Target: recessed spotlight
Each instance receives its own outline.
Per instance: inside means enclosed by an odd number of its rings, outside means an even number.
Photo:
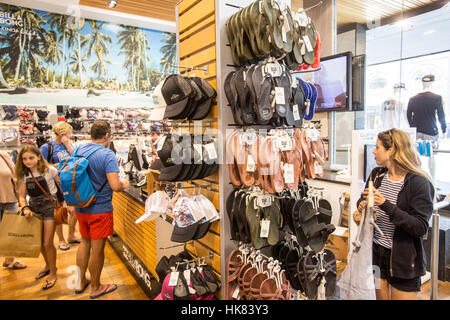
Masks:
[[[108,0],[108,7],[113,8],[115,8],[118,2],[118,0]]]
[[[429,30],[425,32],[424,31],[424,35],[428,35],[436,32],[436,30],[432,29],[433,30]]]

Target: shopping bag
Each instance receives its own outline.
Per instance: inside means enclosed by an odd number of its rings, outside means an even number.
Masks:
[[[34,216],[28,218],[22,215],[12,212],[5,211],[0,226],[0,256],[24,257],[37,258],[39,255],[41,250],[42,228],[42,221],[38,218]]]
[[[361,232],[361,245],[359,250],[354,250],[350,255],[348,259],[348,265],[338,280],[337,284],[339,295],[338,299],[345,300],[376,300],[375,289],[375,285],[372,262],[372,253],[373,227],[371,226],[369,218],[365,219],[363,215],[362,220],[364,220]]]

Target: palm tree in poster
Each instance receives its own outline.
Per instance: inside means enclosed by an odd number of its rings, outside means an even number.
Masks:
[[[61,88],[64,88],[65,82],[65,72],[64,72],[66,52],[66,44],[67,26],[68,16],[64,15],[51,13],[47,13],[43,18],[49,18],[47,21],[51,28],[56,30],[59,35],[59,40],[62,41],[62,51],[61,74]]]
[[[139,80],[138,82],[139,76],[138,76],[141,63],[141,58],[144,51],[146,37],[138,28],[130,26],[122,26],[123,30],[119,31],[117,35],[119,44],[121,44],[120,50],[120,55],[125,55],[125,59],[123,65],[123,67],[129,70],[130,77],[134,90],[138,90]]]
[[[83,65],[83,61],[85,61],[88,59],[85,57],[83,57],[82,48],[86,45],[87,41],[86,37],[81,34],[81,30],[84,28],[85,24],[85,19],[83,18],[74,18],[69,25],[69,29],[76,30],[75,36],[76,36],[77,51],[76,55],[78,60],[77,62],[77,66],[82,66],[76,68],[78,71],[81,88],[85,87],[84,86],[84,80],[83,73],[87,71],[86,70]]]
[[[171,65],[175,64],[176,54],[176,33],[174,33],[164,32],[163,35],[167,38],[162,41],[166,44],[162,46],[160,50],[163,55],[160,62],[164,72],[168,72],[174,68]]]
[[[29,55],[32,55],[31,51],[31,42],[36,41],[38,37],[44,39],[46,30],[42,26],[44,23],[44,21],[37,11],[31,9],[18,7],[18,10],[13,13],[14,17],[21,17],[23,24],[23,28],[21,29],[27,32],[21,32],[17,35],[15,33],[16,41],[16,46],[18,44],[19,54],[16,66],[14,80],[16,81],[18,80],[21,67],[24,67],[25,62],[27,62],[27,69],[28,81],[31,82],[30,75],[30,63],[34,62],[35,57]],[[37,52],[40,45],[35,42],[34,45],[34,51]]]
[[[53,30],[50,30],[46,38],[46,56],[44,57],[44,61],[46,61],[48,65],[52,64],[53,68],[53,72],[52,87],[54,87],[55,81],[55,66],[61,61],[62,53],[62,49],[61,49],[57,33]],[[48,67],[47,70],[49,69]]]
[[[87,59],[86,57],[82,56],[78,50],[79,49],[75,49],[72,56],[71,57],[69,63],[72,67],[72,71],[79,74],[80,78],[80,84],[82,80],[81,75],[82,73],[86,72],[86,67],[85,69],[84,62],[88,60]],[[83,86],[82,83],[81,86]]]
[[[106,68],[105,63],[111,64],[112,62],[103,58],[109,54],[108,44],[112,43],[111,37],[101,32],[101,29],[105,22],[99,22],[92,20],[88,20],[88,22],[92,28],[92,32],[87,35],[87,54],[90,59],[93,51],[94,51],[98,60],[91,65],[91,70],[98,74],[98,80],[101,80],[102,76],[106,75]]]

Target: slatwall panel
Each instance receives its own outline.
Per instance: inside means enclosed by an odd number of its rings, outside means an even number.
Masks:
[[[214,0],[183,0],[177,5],[179,41],[179,63],[181,66],[198,67],[203,68],[207,66],[209,71],[205,74],[203,70],[195,70],[189,73],[187,72],[182,73],[184,76],[193,75],[206,79],[217,91],[216,70],[216,41],[215,18],[215,4]],[[205,260],[214,270],[217,276],[221,279],[220,249],[220,222],[216,221],[211,226],[209,231],[203,238],[186,245],[187,250],[193,255],[197,257],[209,256],[211,252],[214,258]],[[187,189],[187,191],[192,194],[199,192],[212,201],[218,212],[220,212],[219,201],[219,192],[203,189]],[[212,109],[206,120],[211,123],[210,127],[205,126],[205,130],[217,132],[217,120],[218,116],[217,107],[215,103]],[[212,176],[201,180],[196,180],[195,183],[214,188],[218,191],[219,187],[218,183],[219,179],[218,172]],[[188,183],[183,183],[186,187],[195,186]],[[221,292],[217,292],[216,297],[221,298]]]
[[[149,223],[149,222],[137,224],[134,222],[144,214],[144,207],[125,194],[120,192],[114,192],[113,198],[114,214],[114,230],[133,252],[144,264],[152,274],[156,275],[155,269],[157,264],[156,241],[156,230],[154,222]]]

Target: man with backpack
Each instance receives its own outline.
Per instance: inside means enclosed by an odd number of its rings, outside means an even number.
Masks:
[[[84,157],[88,159],[88,164],[86,170],[91,182],[92,186],[95,191],[95,201],[90,201],[88,206],[75,208],[76,215],[79,223],[79,228],[82,239],[80,246],[77,253],[77,265],[80,270],[80,287],[74,293],[81,294],[91,283],[90,294],[90,298],[94,299],[109,293],[113,291],[117,288],[117,284],[100,284],[100,278],[104,262],[104,247],[108,236],[112,235],[113,231],[113,208],[112,203],[113,191],[119,192],[129,188],[129,181],[119,179],[119,169],[118,162],[115,155],[108,147],[112,139],[111,129],[108,122],[100,121],[96,121],[91,128],[91,136],[92,142],[81,145],[72,153],[72,157]],[[86,272],[88,268],[91,278],[91,280],[86,279]],[[80,194],[84,190],[79,190]]]

